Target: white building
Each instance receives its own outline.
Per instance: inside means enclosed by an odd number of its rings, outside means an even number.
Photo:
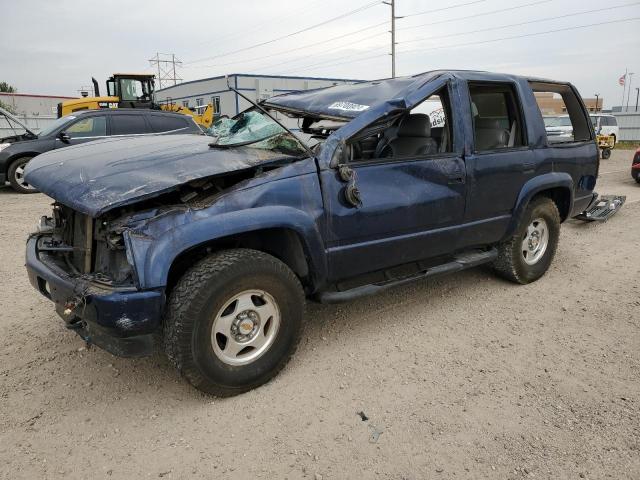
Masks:
[[[164,88],[155,92],[156,103],[171,102],[179,103],[192,109],[212,103],[217,116],[224,115],[232,117],[249,107],[250,103],[228,88],[226,75],[197,80],[184,82],[173,86]],[[360,80],[346,79],[248,74],[229,74],[228,78],[229,84],[242,93],[253,100],[262,100],[272,96],[288,92],[327,87],[340,84],[356,83]]]
[[[8,93],[0,92],[0,106],[4,105],[19,119],[28,127],[36,133],[40,130],[48,125],[57,118],[57,104],[66,100],[75,98],[77,97],[58,96],[18,93]],[[0,124],[0,137],[5,134],[10,130],[7,125]]]

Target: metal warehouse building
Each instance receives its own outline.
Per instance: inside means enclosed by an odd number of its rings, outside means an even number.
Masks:
[[[236,93],[228,88],[226,76],[218,76],[199,80],[185,82],[155,91],[156,102],[161,103],[165,101],[179,103],[192,109],[212,103],[217,116],[224,115],[231,117],[251,106],[248,102]],[[341,84],[356,83],[360,80],[328,78],[264,75],[256,74],[229,74],[228,78],[229,84],[250,98],[256,100],[262,100],[282,93],[326,87]]]

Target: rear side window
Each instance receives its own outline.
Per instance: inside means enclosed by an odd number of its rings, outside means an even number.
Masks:
[[[617,119],[614,117],[605,117],[607,121],[606,125],[609,126],[617,126]]]
[[[113,115],[111,118],[111,135],[128,135],[149,133],[147,125],[143,116],[141,115]]]
[[[475,148],[476,152],[500,150],[498,149],[522,147],[525,143],[523,123],[515,91],[511,84],[480,84],[470,83],[469,88],[473,118]]]
[[[589,124],[591,120],[586,114],[580,100],[569,85],[538,82],[530,82],[538,106],[543,116],[561,112],[560,117],[563,121],[563,125],[549,125],[549,122],[545,121],[547,140],[548,144],[557,144],[588,141],[592,139],[591,129]],[[601,117],[601,125],[604,124],[605,117]]]
[[[187,133],[189,126],[188,119],[175,116],[170,116],[152,115],[148,117],[151,124],[152,131],[156,133],[168,132],[172,131],[183,130]]]

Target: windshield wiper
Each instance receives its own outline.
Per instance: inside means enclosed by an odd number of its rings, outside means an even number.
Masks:
[[[306,145],[288,128],[273,115],[270,114],[267,109],[266,109],[241,92],[237,89],[231,86],[228,75],[226,77],[227,85],[229,89],[233,91],[253,105],[270,118],[291,135],[298,144],[308,153],[310,158],[316,157],[310,148]]]

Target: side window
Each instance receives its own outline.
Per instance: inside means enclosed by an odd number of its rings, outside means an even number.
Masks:
[[[366,131],[371,132],[355,139],[351,142],[352,158],[354,162],[378,159],[393,159],[423,157],[445,153],[452,151],[451,111],[447,88],[444,88],[435,94],[428,97],[410,111],[402,115],[393,121],[391,125],[387,124],[380,127],[373,126]]]
[[[521,147],[525,145],[524,136],[524,130],[519,105],[513,86],[509,84],[482,84],[470,83],[469,88],[473,121],[475,148],[475,152],[492,151],[500,149]]]
[[[182,118],[171,116],[150,115],[149,118],[151,125],[152,131],[156,133],[175,131],[188,128],[187,120]]]
[[[65,131],[71,138],[78,138],[89,137],[106,136],[106,116],[93,116],[91,117],[81,119],[68,127]]]
[[[548,144],[558,144],[587,141],[592,139],[590,119],[587,115],[579,99],[569,85],[539,82],[530,82],[538,107],[543,115],[551,109],[566,112],[566,114],[558,116],[551,122],[545,122],[545,127]],[[606,125],[606,117],[600,117],[600,126]]]
[[[111,135],[123,135],[142,134],[149,133],[144,117],[141,115],[111,115]]]

